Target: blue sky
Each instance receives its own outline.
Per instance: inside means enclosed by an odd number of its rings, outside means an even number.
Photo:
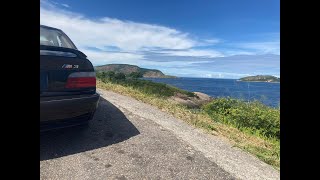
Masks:
[[[268,74],[280,77],[280,5],[279,0],[230,0],[226,1],[218,0],[190,0],[186,1],[178,0],[134,0],[96,0],[86,1],[56,0],[40,0],[40,24],[57,27],[65,31],[81,51],[85,52],[94,65],[100,65],[114,63],[121,63],[132,64],[147,68],[156,68],[167,74],[180,76],[195,77],[230,78],[238,78],[249,75]]]

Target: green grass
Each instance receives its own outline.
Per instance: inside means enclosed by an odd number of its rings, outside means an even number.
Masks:
[[[97,87],[102,89],[109,90],[128,96],[157,107],[163,111],[169,113],[193,126],[203,129],[207,133],[219,136],[233,144],[233,145],[253,154],[263,161],[271,165],[278,170],[280,169],[280,140],[277,134],[281,131],[277,128],[280,124],[280,120],[279,118],[280,110],[267,107],[258,102],[248,103],[239,100],[222,98],[215,99],[210,103],[199,109],[191,109],[188,107],[174,102],[169,99],[171,95],[177,92],[192,95],[194,94],[168,85],[144,81],[145,80],[114,82],[105,80],[105,83],[98,79],[97,83]]]
[[[248,131],[253,134],[257,134],[271,138],[275,138],[280,139],[280,110],[278,109],[269,107],[257,101],[250,102],[246,102],[241,100],[228,98],[219,98],[204,106],[203,108],[206,113],[215,120],[227,124],[229,124],[243,131]]]

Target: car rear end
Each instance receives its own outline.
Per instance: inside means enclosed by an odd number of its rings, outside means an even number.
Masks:
[[[85,123],[91,120],[97,107],[99,99],[99,96],[96,92],[96,77],[92,63],[86,58],[86,55],[79,51],[69,38],[60,30],[53,28],[44,26],[40,26],[40,130],[43,131],[51,129],[77,125]]]

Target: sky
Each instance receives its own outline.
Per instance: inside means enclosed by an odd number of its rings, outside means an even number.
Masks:
[[[193,0],[102,0],[80,1],[62,0],[40,0],[40,24],[55,27],[64,31],[81,51],[87,55],[93,65],[115,64],[131,64],[146,68],[158,69],[166,74],[184,77],[228,78],[235,79],[252,75],[272,75],[280,77],[280,4],[279,0]]]

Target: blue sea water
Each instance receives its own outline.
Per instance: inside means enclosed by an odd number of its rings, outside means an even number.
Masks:
[[[181,78],[144,78],[144,79],[167,84],[189,91],[196,92],[202,92],[209,95],[213,97],[229,97],[242,99],[247,101],[258,100],[265,104],[269,106],[276,107],[280,106],[280,83],[253,82],[244,82],[238,81],[234,79],[225,79],[203,78],[189,78],[183,77]]]

